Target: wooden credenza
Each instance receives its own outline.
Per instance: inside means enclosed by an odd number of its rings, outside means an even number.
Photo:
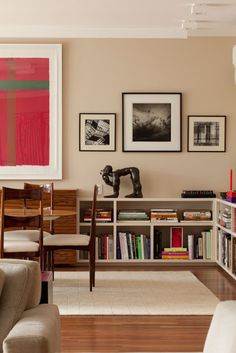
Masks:
[[[76,202],[77,198],[76,199],[77,190],[65,189],[54,189],[54,208],[60,210],[60,209],[77,212]],[[59,218],[54,221],[54,232],[61,234],[71,234],[76,233],[76,215],[72,216],[68,216]],[[76,250],[58,250],[55,254],[55,264],[76,264]],[[48,207],[50,204],[49,193],[44,195],[45,198],[43,204],[44,207]],[[49,222],[45,220],[44,230],[49,231]],[[9,203],[9,207],[13,207],[14,208],[18,206],[16,202],[11,202],[13,203]]]

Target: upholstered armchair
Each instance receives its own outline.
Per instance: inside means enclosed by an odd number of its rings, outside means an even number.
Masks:
[[[39,304],[41,295],[41,275],[39,263],[33,261],[10,259],[0,259],[0,353],[60,353],[60,321],[58,309],[56,305],[48,304]]]
[[[223,301],[218,304],[214,313],[212,321],[209,328],[204,347],[203,353],[236,353],[236,301]]]

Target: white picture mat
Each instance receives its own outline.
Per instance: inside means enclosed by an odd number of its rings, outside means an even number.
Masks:
[[[94,113],[81,113],[80,116],[80,146],[81,150],[92,151],[96,150],[97,151],[114,151],[115,149],[115,114],[111,113],[112,114]],[[86,120],[109,120],[109,130],[110,144],[108,145],[100,145],[96,144],[90,145],[86,145],[85,132],[85,126]]]
[[[225,123],[226,117],[224,116],[189,116],[188,129],[188,151],[211,152],[224,151],[225,149]],[[211,123],[218,122],[219,124],[219,145],[217,146],[198,146],[194,145],[194,122],[198,122],[202,123],[207,122],[213,122]]]
[[[181,98],[180,94],[137,94],[130,94],[126,93],[128,94],[124,94],[123,115],[123,132],[124,130],[123,139],[124,137],[123,146],[125,151],[180,151],[181,149]],[[142,104],[146,104],[171,103],[171,141],[163,142],[147,141],[143,142],[137,141],[133,141],[133,104],[137,103]]]

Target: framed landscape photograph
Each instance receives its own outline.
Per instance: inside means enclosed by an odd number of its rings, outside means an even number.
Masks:
[[[219,116],[213,115],[209,116],[195,115],[188,115],[188,152],[226,152],[226,116]]]
[[[122,100],[123,134],[123,152],[181,152],[181,125],[182,103],[182,93],[122,93]]]
[[[62,101],[61,97],[62,65],[62,48],[61,44],[0,44],[0,51],[0,162],[0,179],[6,179],[10,180],[21,179],[33,179],[37,180],[46,179],[62,179]]]
[[[115,128],[116,113],[80,113],[79,116],[80,133],[79,146],[79,151],[115,151],[116,147]]]

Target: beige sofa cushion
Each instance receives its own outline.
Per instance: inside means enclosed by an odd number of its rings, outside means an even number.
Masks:
[[[2,342],[14,325],[19,319],[24,311],[28,308],[34,307],[39,304],[41,291],[40,270],[38,263],[34,262],[34,261],[18,260],[0,259],[0,268],[5,274],[5,280],[0,299],[0,351],[1,353]]]
[[[5,275],[3,271],[0,269],[0,296],[1,294],[5,279]]]
[[[30,310],[25,311],[20,319],[3,342],[4,353],[56,353],[60,353],[60,323],[59,312],[57,306],[48,304],[42,304]]]
[[[218,304],[215,311],[208,333],[206,339],[203,352],[206,353],[236,353],[236,301],[223,301]]]

